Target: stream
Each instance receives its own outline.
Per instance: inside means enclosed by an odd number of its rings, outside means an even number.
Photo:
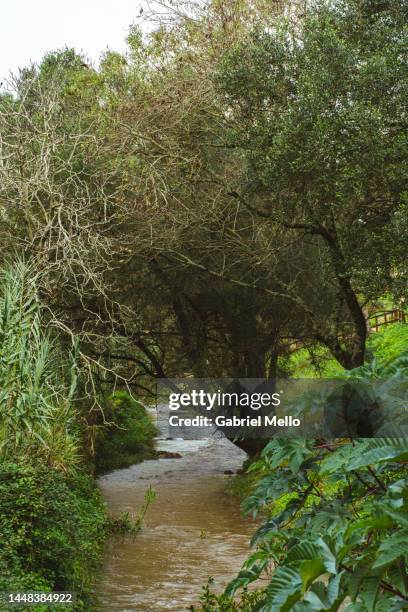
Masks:
[[[209,576],[215,577],[214,590],[220,592],[239,570],[249,551],[249,540],[255,529],[255,523],[242,517],[238,501],[224,492],[229,477],[224,471],[237,472],[247,455],[216,431],[210,438],[195,440],[167,439],[166,421],[159,417],[158,424],[160,432],[156,449],[180,454],[182,458],[163,458],[148,461],[102,476],[98,483],[112,513],[128,512],[136,517],[143,501],[145,491],[152,485],[158,496],[148,510],[142,530],[136,537],[112,538],[107,549],[103,576],[97,588],[98,610],[112,612],[185,611],[196,602]]]

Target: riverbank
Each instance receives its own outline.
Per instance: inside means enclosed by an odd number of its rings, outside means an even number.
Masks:
[[[67,475],[49,467],[14,462],[10,463],[0,463],[0,539],[1,543],[0,562],[0,592],[20,592],[41,591],[45,592],[66,591],[75,593],[76,601],[71,610],[79,611],[92,609],[91,589],[96,574],[100,568],[100,562],[109,528],[105,504],[90,475],[80,471]],[[37,605],[35,609],[39,612],[61,608]],[[8,610],[5,603],[1,610]]]

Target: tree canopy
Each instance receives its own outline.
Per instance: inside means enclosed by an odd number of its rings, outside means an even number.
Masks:
[[[285,355],[294,339],[308,346],[323,344],[345,369],[364,362],[368,307],[385,294],[404,300],[406,272],[406,178],[407,3],[400,0],[381,2],[348,1],[286,4],[244,0],[216,0],[202,5],[180,2],[158,17],[149,36],[133,25],[129,33],[127,54],[107,52],[96,70],[71,48],[48,54],[39,66],[26,67],[14,80],[12,94],[3,94],[0,100],[1,165],[0,198],[2,257],[7,258],[16,248],[35,261],[42,280],[41,294],[53,321],[70,338],[79,337],[83,361],[103,380],[115,380],[145,388],[153,378],[194,372],[202,375],[267,376],[275,374],[279,355]]]

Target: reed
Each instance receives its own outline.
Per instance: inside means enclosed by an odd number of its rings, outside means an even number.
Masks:
[[[41,305],[37,289],[39,277],[32,265],[18,258],[0,272],[0,459],[7,460],[18,458],[37,460],[66,471],[71,469],[78,463],[80,444],[78,434],[75,429],[75,418],[74,399],[77,377],[77,369],[72,351],[64,355],[58,339],[45,323],[45,312]]]

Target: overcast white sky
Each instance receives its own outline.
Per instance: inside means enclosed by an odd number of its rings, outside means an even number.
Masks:
[[[67,46],[72,46],[83,52],[95,62],[106,48],[117,50],[124,50],[124,41],[129,26],[139,14],[143,0],[0,0],[0,81],[9,75],[10,70],[15,72],[18,68],[27,65],[31,60],[39,61],[46,52]]]

